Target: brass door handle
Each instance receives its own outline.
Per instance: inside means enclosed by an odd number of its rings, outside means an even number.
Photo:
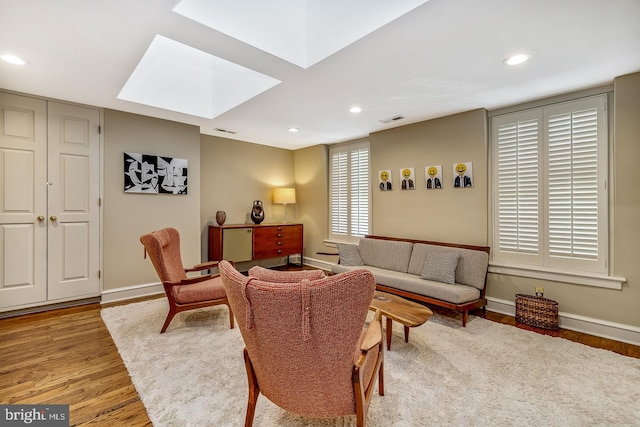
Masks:
[[[43,222],[45,219],[45,217],[41,215],[37,217],[37,219],[39,222]]]
[[[57,216],[53,215],[51,217],[50,215],[50,219],[52,222],[56,222],[57,220]]]

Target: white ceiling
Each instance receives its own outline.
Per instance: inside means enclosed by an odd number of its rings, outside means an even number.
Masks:
[[[368,20],[374,29],[382,19],[367,7],[376,4],[392,20],[394,14],[384,7],[400,0],[307,0],[302,12],[298,0],[270,0],[273,11],[255,9],[263,0],[190,0],[179,6],[178,0],[0,0],[0,54],[13,53],[30,61],[23,67],[0,62],[0,88],[198,125],[202,133],[290,149],[357,139],[376,131],[478,108],[494,109],[534,99],[611,83],[614,77],[640,71],[640,0],[454,0],[404,1],[407,13],[365,36],[352,29],[359,20]],[[256,94],[241,93],[228,84],[223,108],[212,110],[213,119],[174,110],[173,104],[162,104],[162,108],[117,98],[155,40],[169,40],[169,44],[183,46],[253,75],[262,76],[268,81]],[[327,51],[309,51],[301,57],[289,56],[259,44],[261,39],[246,39],[221,26],[195,15],[200,23],[174,11],[194,3],[217,4],[224,10],[234,9],[234,13],[225,15],[231,27],[256,27],[260,17],[270,24],[259,31],[284,27],[283,14],[291,9],[292,24],[332,30],[319,37],[335,45]],[[502,61],[508,56],[522,51],[532,57],[527,63],[508,68]],[[231,5],[243,1],[248,15],[244,20]],[[349,35],[354,41],[342,48],[335,35]],[[384,124],[380,120],[400,115],[405,119]],[[357,115],[348,111],[355,104],[364,110]],[[298,133],[289,133],[289,127],[300,128]],[[215,128],[230,130],[236,134],[222,133]],[[307,19],[300,25],[301,12]],[[203,101],[193,97],[193,105]]]

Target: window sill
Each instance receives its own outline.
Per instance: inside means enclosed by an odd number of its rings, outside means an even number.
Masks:
[[[333,248],[337,248],[337,244],[340,243],[354,245],[358,246],[358,244],[360,239],[359,237],[357,238],[352,238],[352,240],[348,240],[344,239],[343,240],[333,239],[325,239],[323,240],[324,246],[330,247]]]
[[[618,290],[622,290],[622,285],[627,282],[625,278],[595,274],[580,273],[547,269],[535,266],[519,266],[494,263],[490,263],[488,270],[489,273],[501,274],[508,275],[531,278],[575,284],[605,288]]]

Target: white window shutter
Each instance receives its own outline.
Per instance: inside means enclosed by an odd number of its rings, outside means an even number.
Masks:
[[[539,139],[539,123],[537,119],[530,120],[516,121],[498,126],[497,179],[498,190],[497,194],[498,204],[498,243],[500,251],[533,254],[539,254],[539,205],[538,176],[539,155],[538,151]]]
[[[598,116],[604,115],[604,106],[599,114],[597,106],[585,109],[582,102],[568,111],[556,112],[557,109],[550,109],[547,120],[548,126],[548,172],[549,176],[548,203],[549,230],[548,234],[549,256],[561,265],[574,261],[593,261],[602,266],[604,256],[602,248],[602,222],[606,217],[604,213],[604,178],[601,171],[606,171],[606,159],[601,154],[599,138],[599,123]]]
[[[330,148],[330,211],[331,215],[330,222],[330,238],[345,241],[354,241],[363,236],[369,234],[371,202],[369,163],[369,144],[364,142],[334,147]]]
[[[330,191],[331,195],[331,233],[339,235],[346,235],[348,231],[348,209],[347,205],[348,197],[348,177],[347,152],[334,152],[331,156],[331,187]]]
[[[492,122],[494,207],[493,214],[493,260],[499,262],[534,265],[578,272],[607,273],[608,237],[607,188],[605,184],[608,175],[606,94],[495,117]]]
[[[350,194],[351,212],[351,236],[363,237],[368,234],[369,228],[369,153],[368,148],[361,148],[351,151],[351,190]]]

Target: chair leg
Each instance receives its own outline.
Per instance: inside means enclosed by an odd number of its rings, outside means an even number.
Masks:
[[[246,415],[245,420],[245,427],[252,427],[258,396],[259,398],[260,391],[252,364],[247,351],[245,347],[244,352],[245,365],[247,373],[249,390],[248,395],[248,399]]]
[[[234,329],[234,315],[232,310],[230,304],[227,304],[229,312],[230,320],[230,329]]]
[[[166,319],[162,328],[160,332],[161,334],[165,332],[173,318],[177,312],[176,307],[172,305],[170,305],[169,312],[167,315]]]
[[[380,366],[378,376],[378,386],[379,394],[380,396],[384,396],[384,360],[382,360]]]

